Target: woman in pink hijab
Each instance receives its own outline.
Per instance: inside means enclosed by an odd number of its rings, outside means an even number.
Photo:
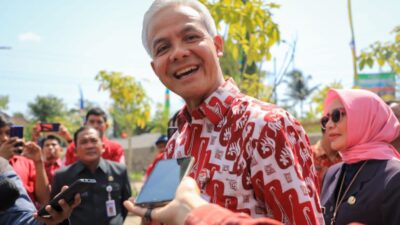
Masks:
[[[321,120],[321,125],[325,129],[333,149],[341,153],[343,161],[329,168],[324,178],[321,195],[321,203],[323,207],[324,218],[326,224],[347,224],[351,222],[359,222],[364,224],[383,225],[400,224],[400,156],[390,143],[400,134],[400,124],[388,105],[374,93],[364,90],[341,90],[331,89],[326,96],[324,107],[324,116]]]

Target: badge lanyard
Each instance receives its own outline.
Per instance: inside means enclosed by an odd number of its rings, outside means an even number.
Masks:
[[[111,194],[111,193],[113,189],[111,185],[107,185],[106,188],[106,189],[108,196],[108,200],[106,202],[107,216],[110,217],[116,216],[116,211],[115,200],[112,199]]]

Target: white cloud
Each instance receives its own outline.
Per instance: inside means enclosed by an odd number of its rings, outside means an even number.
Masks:
[[[39,35],[32,32],[25,32],[27,33],[20,34],[18,37],[19,40],[23,42],[40,42],[41,40],[41,36],[39,36]]]

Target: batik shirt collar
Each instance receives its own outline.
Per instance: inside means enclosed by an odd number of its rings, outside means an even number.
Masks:
[[[235,97],[242,95],[239,89],[232,78],[229,78],[216,90],[201,103],[198,108],[194,109],[190,114],[186,105],[183,108],[179,113],[177,121],[178,121],[178,128],[181,132],[184,124],[188,122],[191,123],[191,121],[206,118],[213,124],[216,126],[222,121],[225,115],[228,111],[235,99]]]

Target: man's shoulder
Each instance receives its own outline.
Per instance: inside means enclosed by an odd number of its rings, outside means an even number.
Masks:
[[[53,176],[64,176],[68,174],[69,175],[71,175],[74,171],[78,169],[78,166],[77,162],[74,163],[64,167],[62,167],[59,169],[55,171],[55,175]]]
[[[107,159],[103,159],[105,164],[107,165],[107,167],[113,171],[121,173],[122,172],[126,171],[127,169],[125,165],[124,164],[113,161]]]
[[[238,99],[231,110],[240,109],[241,106],[244,110],[244,114],[247,112],[251,112],[250,118],[255,120],[260,119],[266,122],[271,122],[283,119],[287,119],[295,121],[293,117],[289,112],[282,108],[274,104],[262,101],[250,96],[244,95]]]
[[[16,164],[30,166],[34,166],[34,164],[33,160],[30,159],[24,156],[16,155],[15,155],[10,159],[11,163],[12,164]]]
[[[114,150],[115,149],[122,148],[122,146],[117,141],[111,140],[107,138],[104,139],[104,140],[110,148]]]

